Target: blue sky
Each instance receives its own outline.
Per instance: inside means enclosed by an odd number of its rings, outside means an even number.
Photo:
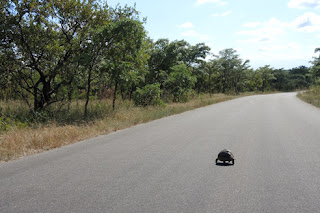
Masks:
[[[213,54],[218,54],[219,51],[226,48],[233,48],[237,50],[241,58],[245,60],[250,60],[250,64],[254,69],[266,65],[270,65],[275,68],[284,68],[288,69],[302,65],[310,66],[310,62],[315,55],[313,50],[320,46],[320,0],[269,0],[265,1],[249,0],[161,0],[157,1],[147,0],[107,0],[109,6],[114,6],[119,3],[122,6],[127,5],[132,6],[136,3],[137,10],[141,12],[141,17],[147,17],[147,22],[145,27],[148,32],[148,36],[155,40],[162,38],[167,38],[171,41],[184,39],[193,45],[197,43],[203,42],[209,46]]]

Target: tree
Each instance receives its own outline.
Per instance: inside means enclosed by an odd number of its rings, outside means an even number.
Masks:
[[[249,68],[245,70],[244,69],[244,73],[245,77],[243,81],[243,91],[255,91],[257,90],[256,85],[256,76],[257,76],[255,71],[253,70],[255,69]]]
[[[162,105],[163,103],[161,99],[161,95],[160,84],[158,83],[156,84],[149,84],[141,88],[138,88],[133,94],[133,98],[135,105],[139,106],[158,105]]]
[[[108,46],[108,51],[104,59],[105,63],[104,70],[109,74],[111,82],[114,86],[113,105],[113,111],[115,108],[115,103],[117,96],[117,92],[120,87],[128,82],[128,78],[130,73],[138,71],[143,70],[148,59],[147,48],[148,43],[146,37],[146,33],[144,29],[143,24],[139,19],[138,12],[133,8],[127,6],[123,8],[120,7],[116,8],[112,11],[112,21],[108,35],[112,38]]]
[[[308,67],[302,66],[298,66],[300,67],[296,67],[289,70],[289,77],[294,89],[305,89],[309,87],[311,83],[311,79],[309,76],[310,69]]]
[[[207,56],[209,54],[210,48],[203,43],[199,43],[193,46],[187,46],[188,48],[185,54],[184,55],[183,62],[189,67],[194,66],[192,67],[196,67],[200,65]]]
[[[211,95],[213,94],[217,86],[217,81],[219,69],[221,68],[219,62],[218,64],[218,60],[210,60],[209,62],[203,61],[201,63],[200,67],[196,69],[193,73],[196,76],[197,80],[195,86],[196,90],[197,88],[198,93],[203,92],[207,92]]]
[[[276,90],[279,91],[289,91],[294,89],[292,86],[291,82],[290,84],[290,78],[289,73],[287,70],[281,69],[276,69],[272,71],[275,78],[271,82],[271,87]]]
[[[248,69],[248,65],[249,61],[247,59],[244,63],[240,58],[235,49],[229,48],[230,49],[225,49],[219,52],[219,56],[217,56],[218,63],[220,64],[219,73],[219,77],[222,93],[224,93],[233,89],[236,94],[238,94],[240,90],[240,84],[244,79],[244,70]]]
[[[270,65],[266,65],[266,66],[258,68],[256,71],[258,76],[260,77],[261,81],[260,80],[261,84],[258,87],[260,88],[262,92],[264,92],[266,88],[270,86],[271,81],[276,79],[273,73],[273,69],[269,67],[271,66]]]
[[[14,97],[14,94],[12,90],[14,87],[11,76],[10,70],[14,70],[16,67],[15,63],[13,63],[13,55],[14,55],[11,48],[5,47],[5,43],[2,43],[2,47],[0,49],[0,98],[6,100],[7,100]]]
[[[88,115],[88,106],[90,97],[91,87],[92,80],[94,79],[94,74],[97,78],[98,74],[99,67],[98,65],[102,63],[103,55],[108,47],[108,45],[111,41],[112,37],[108,36],[108,32],[110,27],[110,23],[111,21],[109,17],[109,12],[107,7],[99,7],[95,12],[95,17],[91,24],[90,28],[87,33],[83,36],[85,40],[81,46],[81,51],[79,57],[79,63],[83,68],[84,73],[87,77],[86,100],[84,112],[85,119]]]
[[[313,83],[318,83],[317,80],[319,79],[320,75],[320,54],[318,57],[314,57],[313,61],[311,61],[312,65],[313,65],[310,71],[310,74],[313,80]],[[320,48],[316,48],[315,51],[315,53],[320,52]]]
[[[186,50],[189,45],[185,40],[169,42],[169,39],[158,39],[153,45],[148,63],[149,69],[148,73],[146,77],[147,83],[160,83],[162,89],[164,81],[167,79],[171,67],[178,64],[182,61],[182,57],[184,57],[186,53]]]
[[[62,90],[72,83],[74,76],[73,69],[70,69],[75,59],[75,55],[79,54],[80,48],[84,41],[84,37],[95,17],[94,12],[98,5],[94,0],[83,1],[73,0],[60,0],[56,1],[40,0],[26,0],[22,1],[10,0],[4,3],[1,1],[2,24],[1,41],[1,53],[5,48],[12,54],[11,61],[14,65],[9,71],[13,81],[18,85],[15,89],[28,104],[33,107],[34,112],[41,110],[56,102],[62,102],[66,97],[66,93]],[[29,101],[30,97],[33,98],[33,105]]]
[[[203,43],[199,43],[193,46],[184,40],[176,40],[170,43],[168,39],[159,39],[154,43],[150,58],[148,62],[149,68],[149,72],[147,76],[147,83],[153,83],[158,82],[162,85],[170,73],[170,68],[176,65],[184,63],[189,67],[198,67],[205,58],[209,54],[210,48]]]
[[[173,95],[173,101],[178,102],[183,101],[183,97],[192,89],[196,81],[196,79],[192,74],[190,70],[185,64],[179,64],[181,65],[176,65],[171,68],[171,71],[169,76],[165,83],[165,88],[169,93]]]
[[[192,74],[197,80],[195,84],[194,88],[197,92],[199,95],[202,92],[206,92],[208,89],[208,81],[207,83],[208,75],[208,70],[209,68],[208,63],[202,63],[201,66],[195,69],[194,70]]]
[[[239,59],[236,64],[235,68],[232,70],[230,79],[231,79],[232,88],[233,88],[236,95],[238,95],[242,89],[244,85],[244,83],[246,76],[245,70],[246,70],[250,67],[248,66],[249,60],[247,60],[244,62],[243,63],[241,59]]]

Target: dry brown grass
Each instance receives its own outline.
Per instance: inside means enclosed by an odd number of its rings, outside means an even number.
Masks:
[[[6,132],[0,136],[0,162],[8,161],[32,154],[59,147],[76,142],[102,134],[107,134],[111,132],[129,127],[138,124],[143,123],[164,117],[212,104],[236,98],[242,96],[236,96],[217,94],[211,97],[208,95],[199,96],[186,103],[174,103],[159,107],[148,107],[144,108],[140,107],[135,107],[131,104],[124,104],[124,107],[119,106],[117,111],[101,119],[97,119],[89,123],[78,125],[66,125],[60,126],[56,123],[48,124],[34,128],[14,128]]]
[[[0,161],[6,161],[19,158],[20,157],[40,152],[42,151],[60,147],[64,145],[70,144],[86,138],[92,137],[98,134],[97,130],[88,126],[84,127],[74,126],[61,126],[51,125],[46,127],[42,127],[35,129],[30,128],[24,129],[20,129],[12,130],[2,135],[0,147]]]

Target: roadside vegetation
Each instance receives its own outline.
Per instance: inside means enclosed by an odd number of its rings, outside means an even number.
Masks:
[[[82,112],[82,108],[85,104],[85,101],[80,101],[73,103],[69,110],[69,114],[59,113],[50,119],[34,122],[28,123],[27,119],[24,120],[25,123],[15,123],[8,119],[5,121],[1,121],[2,130],[7,130],[2,132],[0,140],[0,161],[7,161],[24,156],[59,147],[102,134],[106,134],[132,126],[168,116],[180,113],[197,108],[216,103],[237,98],[242,96],[218,94],[211,95],[201,95],[191,98],[187,103],[171,103],[159,106],[137,107],[134,103],[126,100],[120,101],[119,106],[114,112],[112,109],[112,100],[98,100],[92,101],[89,110],[91,119],[86,121],[78,120]],[[23,102],[19,101],[10,101],[1,105],[4,113],[23,116],[28,115],[27,108]],[[251,95],[251,93],[247,93],[243,95]]]
[[[287,70],[274,68],[267,65],[256,69],[250,68],[250,60],[241,58],[237,51],[231,48],[221,50],[217,55],[213,55],[210,49],[205,43],[191,44],[184,40],[170,41],[164,38],[155,41],[147,35],[144,25],[147,19],[141,17],[135,7],[125,6],[110,7],[95,0],[84,1],[80,0],[41,1],[37,0],[9,0],[0,2],[0,39],[0,161],[6,161],[29,154],[58,147],[100,134],[104,134],[134,125],[199,107],[231,99],[246,94],[251,94],[280,91],[306,90],[312,85],[316,85],[319,72],[316,58],[312,67],[301,66]]]
[[[306,91],[298,94],[298,97],[302,100],[315,106],[320,108],[320,54],[318,57],[314,57],[312,62],[312,66],[309,72],[309,75],[312,80],[312,85],[309,90]],[[320,52],[320,48],[316,48],[315,50],[316,54],[318,52]]]
[[[302,100],[315,106],[320,108],[320,86],[314,86],[310,88],[311,89],[302,93],[299,93],[297,96]]]

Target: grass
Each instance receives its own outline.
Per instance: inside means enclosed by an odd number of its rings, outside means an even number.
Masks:
[[[29,155],[56,148],[100,135],[105,134],[157,119],[216,103],[248,95],[253,95],[249,93],[239,96],[216,94],[211,96],[207,95],[200,95],[185,103],[171,103],[160,107],[135,107],[130,101],[123,101],[117,102],[117,108],[115,112],[112,111],[112,104],[110,100],[96,100],[91,102],[89,110],[89,118],[85,123],[82,119],[84,102],[80,101],[73,102],[68,111],[62,110],[58,113],[54,114],[55,117],[49,112],[44,115],[38,115],[41,122],[37,121],[33,121],[29,118],[26,106],[21,102],[0,103],[3,117],[7,117],[11,122],[0,135],[0,162],[4,162],[20,158]]]
[[[296,96],[298,97],[302,100],[315,106],[320,108],[320,86],[312,86],[311,89],[305,92],[300,93]]]

